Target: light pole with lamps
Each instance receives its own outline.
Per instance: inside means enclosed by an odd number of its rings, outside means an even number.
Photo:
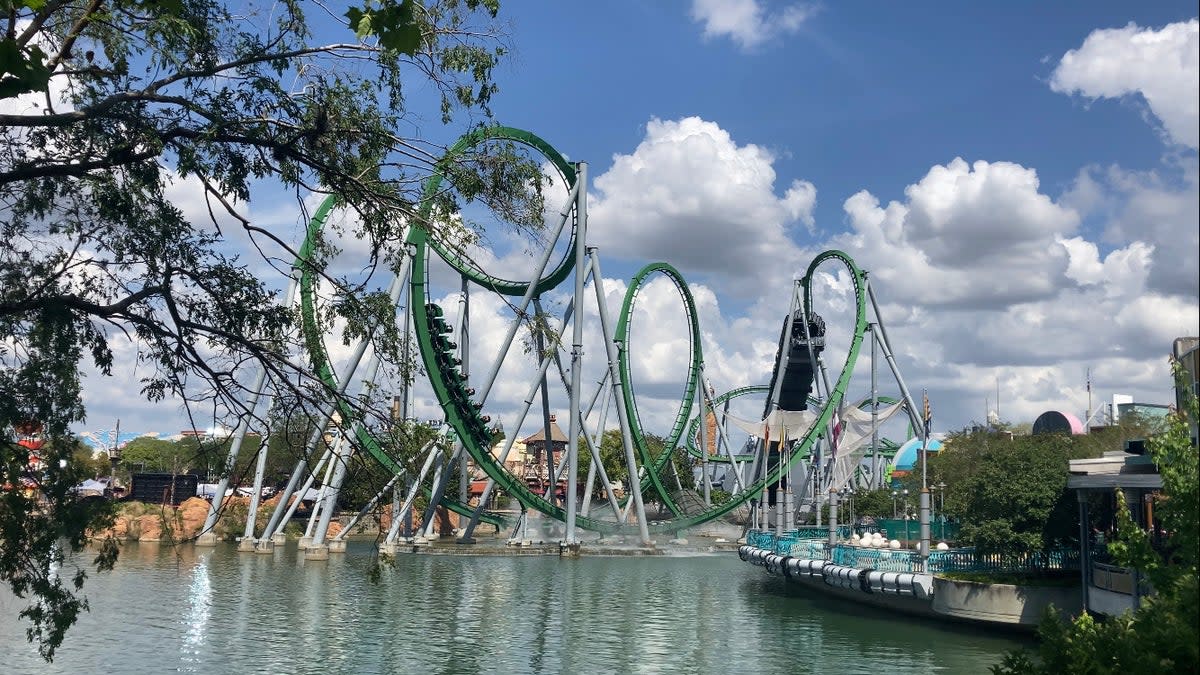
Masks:
[[[893,499],[893,520],[897,518],[898,514],[897,501],[899,494],[898,490],[892,490],[891,494]]]
[[[909,493],[909,489],[903,489],[902,492],[903,498],[903,502],[905,506],[904,523],[905,521],[905,542],[908,542],[910,537],[909,532],[909,507],[907,500]]]

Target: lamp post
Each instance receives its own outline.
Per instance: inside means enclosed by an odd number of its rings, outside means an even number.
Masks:
[[[848,522],[851,527],[851,534],[854,534],[854,524],[853,497],[854,493],[853,489],[848,486],[842,488],[839,492],[842,499],[846,501],[849,515]]]
[[[853,498],[855,494],[854,488],[848,488],[849,505],[852,528],[855,526],[855,519]]]
[[[908,489],[902,490],[903,500],[905,507],[905,514],[904,518],[905,526],[905,541],[907,545],[909,538],[909,509],[907,499],[909,493]]]
[[[891,494],[893,498],[893,520],[898,517],[897,501],[899,494],[897,490],[892,490]]]
[[[940,531],[939,538],[945,540],[944,529],[945,522],[944,507],[944,492],[946,485],[943,481],[939,481],[934,487],[938,490],[939,499],[938,510],[940,521]]]

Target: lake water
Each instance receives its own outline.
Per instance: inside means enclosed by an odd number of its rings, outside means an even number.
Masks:
[[[898,616],[808,593],[739,560],[734,552],[685,556],[578,558],[403,555],[372,580],[373,542],[351,542],[348,552],[325,561],[304,561],[293,543],[271,555],[238,554],[231,543],[208,549],[136,543],[125,546],[115,571],[90,577],[85,588],[92,607],[69,632],[53,663],[45,664],[24,638],[24,624],[15,616],[23,604],[0,589],[0,672],[7,674],[100,673],[789,673],[983,673],[1008,650],[1027,643],[1012,634]]]

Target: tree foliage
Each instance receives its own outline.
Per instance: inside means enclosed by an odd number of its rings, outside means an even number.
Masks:
[[[80,385],[84,373],[109,375],[123,352],[136,355],[142,397],[181,401],[188,416],[223,419],[231,427],[248,414],[247,367],[265,368],[273,382],[318,407],[332,395],[295,357],[297,316],[278,299],[295,253],[292,231],[250,218],[249,204],[265,190],[291,192],[302,214],[311,194],[335,194],[351,217],[344,233],[366,241],[368,274],[396,267],[405,223],[417,222],[421,182],[435,169],[461,177],[463,184],[437,195],[441,214],[461,200],[480,200],[530,228],[540,224],[540,171],[491,146],[445,161],[438,145],[405,133],[425,114],[418,104],[431,93],[434,117],[446,123],[461,112],[472,122],[489,119],[493,68],[507,51],[495,24],[496,0],[370,0],[339,15],[325,4],[301,2],[227,4],[222,0],[8,0],[0,48],[0,295],[0,484],[12,485],[28,466],[10,431],[15,422],[40,420],[54,448],[69,448],[71,426],[86,419]],[[59,471],[60,453],[50,456],[35,498],[11,489],[0,495],[0,577],[32,605],[24,611],[45,658],[50,659],[84,602],[76,595],[85,576],[53,573],[109,515],[106,507],[75,499],[69,488],[82,477],[74,465]],[[347,338],[372,335],[376,353],[399,362],[397,331],[372,329],[394,323],[391,311],[364,282],[325,275],[335,297],[323,321],[344,320]],[[307,262],[318,269],[337,249],[323,239]],[[424,222],[434,237],[450,237],[451,224]],[[358,419],[387,413],[353,401]],[[198,208],[184,209],[189,188],[199,195]],[[111,565],[114,552],[106,550],[100,566]]]
[[[891,489],[886,487],[878,490],[864,491],[857,491],[853,497],[854,509],[856,516],[868,516],[881,519],[892,518],[895,504]]]
[[[630,487],[627,463],[620,429],[609,429],[602,434],[599,451],[602,465],[611,484],[621,483],[627,491]],[[668,490],[673,489],[677,475],[681,485],[685,490],[697,487],[690,456],[680,449],[676,449],[671,454],[670,464],[665,464],[660,473],[660,479]],[[645,433],[643,439],[652,457],[659,457],[666,448],[666,442],[664,438],[655,434]],[[656,502],[659,496],[650,487],[649,479],[642,477],[641,482],[644,498]],[[588,462],[581,461],[579,467],[579,481],[585,480]],[[580,448],[586,447],[581,440]]]
[[[1200,456],[1191,436],[1189,424],[1200,418],[1200,408],[1188,382],[1177,370],[1177,386],[1186,393],[1183,408],[1170,415],[1165,431],[1148,439],[1148,449],[1162,476],[1163,497],[1154,511],[1169,534],[1165,551],[1152,547],[1149,534],[1132,521],[1122,492],[1118,490],[1118,540],[1108,547],[1116,563],[1139,571],[1147,577],[1154,591],[1136,610],[1099,622],[1086,612],[1067,624],[1050,612],[1039,629],[1040,644],[1036,654],[1022,651],[1008,654],[992,671],[998,675],[1070,673],[1192,673],[1200,671],[1200,590],[1198,568],[1200,537]]]
[[[943,451],[929,457],[929,485],[945,483],[943,514],[961,521],[960,542],[985,551],[1013,553],[1031,552],[1078,539],[1078,518],[1074,498],[1066,489],[1068,460],[1101,456],[1104,451],[1121,449],[1125,440],[1141,436],[1142,426],[1128,425],[1093,434],[1077,436],[1058,434],[1020,436],[996,429],[966,429],[949,435]],[[919,475],[911,475],[904,478],[904,484],[915,495],[920,490]]]

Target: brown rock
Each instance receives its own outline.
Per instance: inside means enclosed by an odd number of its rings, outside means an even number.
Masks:
[[[146,514],[135,519],[134,523],[139,534],[138,540],[143,541],[161,541],[163,537],[163,516],[159,514]]]
[[[199,497],[192,497],[181,503],[177,511],[180,531],[176,535],[179,540],[196,537],[203,527],[210,505],[207,501]]]

